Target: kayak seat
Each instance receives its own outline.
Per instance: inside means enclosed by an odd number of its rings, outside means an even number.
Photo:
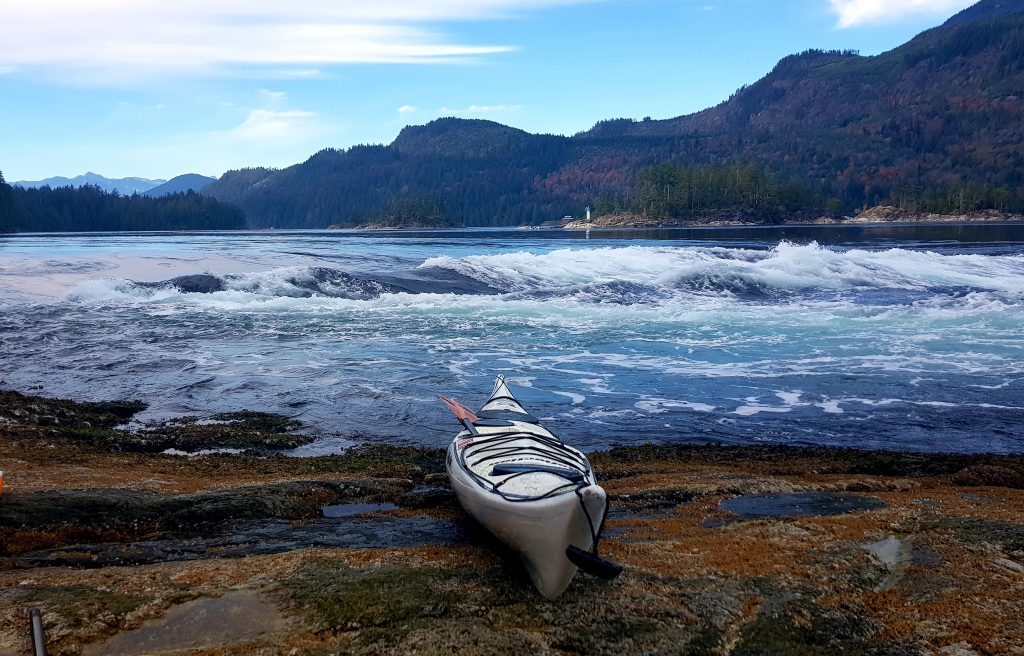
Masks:
[[[503,475],[510,475],[532,473],[547,473],[556,475],[566,479],[572,482],[580,482],[584,480],[584,475],[582,472],[572,469],[536,463],[500,463],[493,466],[491,473],[492,476]]]
[[[491,410],[481,410],[475,414],[480,420],[493,420],[516,421],[535,424],[539,424],[540,420],[535,416],[530,414],[511,411]]]

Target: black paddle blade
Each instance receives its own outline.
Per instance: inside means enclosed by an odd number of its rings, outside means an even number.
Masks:
[[[580,569],[590,574],[606,580],[615,579],[623,571],[623,567],[611,561],[601,558],[575,546],[570,545],[565,552],[570,561]]]

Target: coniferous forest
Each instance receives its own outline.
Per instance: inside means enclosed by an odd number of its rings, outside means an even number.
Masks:
[[[975,5],[899,47],[874,57],[850,51],[811,50],[784,58],[765,78],[742,88],[720,105],[689,115],[663,120],[610,119],[574,136],[536,135],[488,121],[447,118],[404,129],[392,144],[323,150],[305,162],[287,168],[230,171],[203,192],[244,208],[252,227],[315,227],[373,222],[402,198],[436,195],[457,224],[497,226],[538,223],[570,214],[579,217],[587,204],[599,210],[638,212],[657,218],[700,218],[709,213],[734,211],[752,220],[773,221],[856,213],[866,206],[891,203],[905,210],[950,213],[987,209],[1024,213],[1024,1],[989,0]]]
[[[137,195],[127,196],[106,192],[95,186],[24,189],[7,185],[0,172],[0,232],[64,232],[178,230],[216,230],[245,228],[245,215],[240,209],[209,197],[189,192],[154,198]]]
[[[812,50],[786,57],[763,79],[743,87],[722,103],[697,113],[663,120],[612,119],[570,137],[530,133],[489,121],[446,118],[403,129],[392,144],[321,150],[304,162],[282,169],[250,168],[227,172],[198,196],[186,194],[154,199],[106,195],[96,189],[0,190],[0,230],[104,230],[266,228],[316,228],[370,224],[500,226],[537,224],[568,215],[579,216],[588,204],[600,214],[625,211],[659,219],[698,220],[732,214],[751,221],[772,222],[854,214],[869,206],[887,203],[911,212],[961,213],[989,209],[1024,214],[1024,0],[984,0],[892,51],[866,57],[852,51]]]

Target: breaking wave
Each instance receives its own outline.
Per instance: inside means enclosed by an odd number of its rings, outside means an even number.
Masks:
[[[939,288],[1024,293],[1024,256],[947,255],[899,249],[880,251],[853,250],[834,251],[815,244],[799,245],[784,242],[768,251],[730,248],[626,247],[622,248],[562,249],[542,254],[523,252],[453,258],[444,255],[426,260],[420,267],[446,269],[477,279],[505,292],[545,292],[624,283],[714,295],[728,294],[743,296],[814,290],[900,289],[925,291]]]
[[[160,300],[187,294],[243,293],[259,297],[277,297],[300,298],[321,297],[354,300],[368,300],[387,294],[408,291],[395,285],[329,268],[319,267],[286,267],[258,273],[214,275],[207,273],[180,276],[160,282],[142,282],[108,279],[90,281],[79,286],[71,295],[72,300],[92,301],[125,298]]]
[[[544,238],[344,239],[305,235],[256,235],[239,247],[218,236],[210,246],[225,251],[220,259],[198,249],[207,237],[189,237],[171,256],[91,258],[104,265],[85,269],[80,238],[69,237],[68,272],[8,263],[3,285],[41,281],[56,290],[45,298],[11,301],[0,310],[0,377],[5,385],[28,389],[43,383],[52,394],[81,398],[143,398],[153,403],[144,420],[249,407],[300,414],[314,432],[335,436],[332,449],[355,435],[433,444],[447,429],[424,432],[421,427],[451,422],[433,399],[440,390],[465,400],[475,400],[499,372],[511,377],[531,409],[576,444],[597,448],[619,442],[691,440],[749,443],[764,440],[864,447],[1024,452],[1024,344],[1024,250],[1018,237],[994,244],[872,250],[750,241],[741,249],[733,242],[600,242],[591,247]],[[76,283],[73,294],[52,300]]]
[[[68,297],[74,301],[152,301],[179,300],[199,294],[243,302],[311,298],[371,301],[395,295],[394,301],[417,304],[410,295],[473,297],[496,294],[495,302],[524,301],[562,301],[587,304],[650,305],[677,304],[688,299],[761,300],[814,297],[815,292],[854,293],[861,303],[871,303],[872,294],[878,294],[882,305],[892,299],[885,292],[897,292],[901,303],[925,298],[960,298],[973,294],[993,294],[1013,304],[1024,301],[1024,256],[947,255],[899,249],[880,251],[826,249],[816,244],[798,245],[784,242],[767,251],[718,247],[658,247],[636,246],[587,249],[565,248],[542,253],[516,252],[455,258],[445,255],[424,260],[416,269],[365,276],[325,267],[286,267],[255,273],[215,275],[207,273],[182,276],[159,282],[140,282],[106,279],[83,283]]]

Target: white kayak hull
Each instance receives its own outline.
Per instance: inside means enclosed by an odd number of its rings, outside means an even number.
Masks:
[[[607,510],[607,494],[596,482],[593,472],[584,455],[561,442],[523,409],[499,376],[491,397],[472,422],[464,421],[466,429],[455,436],[448,449],[446,461],[447,473],[458,501],[469,515],[519,555],[535,587],[546,599],[555,599],[566,590],[578,569],[565,553],[570,546],[589,552],[593,549]]]
[[[484,490],[456,465],[448,468],[449,478],[459,503],[470,516],[519,555],[536,589],[547,599],[556,599],[566,590],[578,570],[566,555],[566,550],[570,545],[589,551],[593,546],[593,539],[588,521],[575,494],[564,494],[536,501],[511,502]],[[604,515],[607,503],[605,490],[594,483],[583,490],[584,500],[593,521],[598,522]],[[449,449],[449,463],[453,461],[454,443]]]

